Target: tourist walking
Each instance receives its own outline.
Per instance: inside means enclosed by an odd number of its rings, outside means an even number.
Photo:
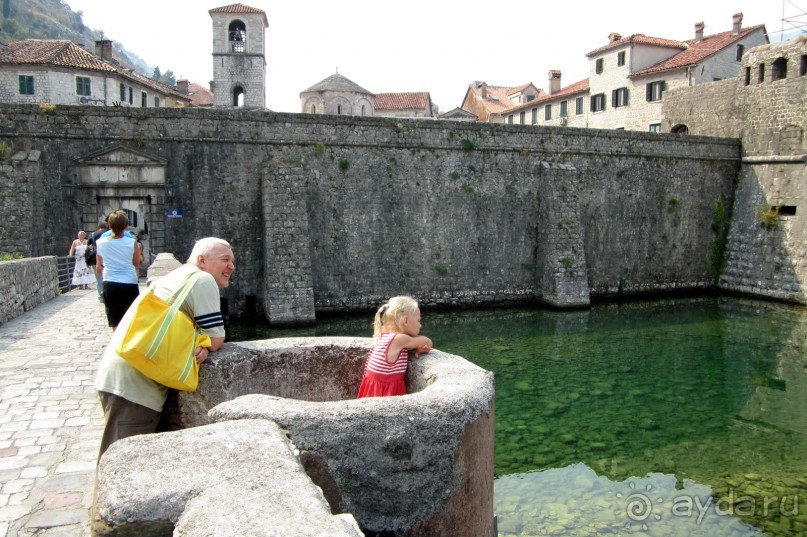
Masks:
[[[115,329],[131,304],[139,296],[138,273],[141,261],[139,249],[134,238],[124,234],[128,225],[128,218],[124,212],[119,210],[112,213],[107,220],[112,233],[108,236],[103,236],[97,242],[96,272],[103,272],[103,297],[109,326]]]
[[[100,449],[99,458],[114,441],[130,436],[156,432],[167,395],[168,388],[148,378],[119,356],[115,350],[123,340],[128,328],[138,309],[136,303],[125,315],[106,348],[100,362],[95,382],[105,415],[105,426]],[[209,336],[212,344],[209,348],[197,347],[194,353],[198,364],[207,359],[209,353],[219,350],[224,343],[225,333],[220,306],[220,289],[229,286],[231,276],[235,269],[232,248],[228,242],[218,238],[210,237],[197,241],[186,264],[159,278],[154,285],[154,295],[166,301],[175,294],[192,273],[201,272],[179,309],[188,315],[202,334]]]
[[[413,350],[416,355],[429,352],[432,348],[432,341],[427,337],[419,335],[421,314],[417,303],[413,298],[406,296],[398,296],[392,298],[379,308],[374,318],[374,343],[366,361],[364,373],[357,398],[380,396],[406,395],[405,375],[409,360],[409,350]]]
[[[86,234],[82,229],[77,233],[77,237],[71,244],[68,256],[74,257],[75,261],[72,279],[72,285],[82,289],[88,289],[88,285],[94,282],[95,278],[93,269],[87,266],[84,256],[87,246]]]
[[[96,231],[90,234],[87,240],[87,248],[91,249],[91,254],[85,257],[87,265],[92,268],[97,286],[97,294],[99,302],[103,302],[103,280],[102,273],[96,270],[97,260],[97,255],[96,251],[97,247],[97,241],[108,229],[106,217],[98,222]]]

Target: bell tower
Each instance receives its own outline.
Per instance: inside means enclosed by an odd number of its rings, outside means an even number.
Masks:
[[[257,109],[265,108],[266,63],[265,58],[265,29],[269,27],[265,11],[238,3],[208,10],[212,20],[213,38],[213,80],[211,88],[214,94],[214,108],[239,107]]]

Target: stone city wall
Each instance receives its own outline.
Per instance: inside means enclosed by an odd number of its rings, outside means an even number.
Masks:
[[[732,206],[740,151],[736,140],[626,132],[374,118],[319,116],[236,110],[73,108],[43,111],[33,106],[0,106],[0,140],[13,149],[38,149],[37,174],[42,183],[29,211],[32,227],[42,230],[45,241],[31,255],[60,252],[79,225],[76,204],[92,211],[92,191],[79,200],[69,182],[78,176],[74,160],[118,143],[165,159],[165,178],[175,186],[171,207],[183,210],[183,218],[164,219],[165,250],[184,260],[196,238],[214,234],[233,242],[237,268],[231,287],[223,293],[232,313],[242,313],[250,303],[278,324],[310,321],[314,312],[367,310],[394,294],[411,293],[428,307],[541,302],[562,307],[588,305],[591,298],[713,287],[720,258],[713,253],[724,228],[713,221],[716,205]],[[13,235],[0,221],[0,242]],[[61,224],[50,227],[41,215]]]
[[[0,306],[0,323],[6,322],[57,296],[58,292],[58,276],[57,259],[51,256],[7,261],[0,261]]]

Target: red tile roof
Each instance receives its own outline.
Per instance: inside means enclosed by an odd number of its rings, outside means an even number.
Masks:
[[[66,40],[47,40],[29,39],[10,43],[0,49],[0,64],[33,65],[51,65],[63,67],[84,69],[105,72],[117,72],[116,68],[73,42]]]
[[[617,40],[586,54],[589,57],[599,54],[607,50],[628,44],[639,44],[671,48],[686,49],[688,45],[684,42],[647,36],[643,34],[636,34]]]
[[[699,43],[694,40],[687,41],[688,48],[672,57],[648,68],[635,72],[632,76],[638,76],[673,69],[695,65],[712,55],[722,50],[757,30],[765,28],[763,24],[742,29],[736,36],[730,31],[720,33],[705,37]]]
[[[559,98],[572,96],[572,95],[585,92],[589,90],[589,80],[588,78],[569,85],[563,88],[559,91],[553,94],[543,93],[535,99],[526,103],[521,104],[510,109],[510,112],[531,108],[546,102],[553,101]]]
[[[405,92],[403,93],[380,93],[375,95],[375,109],[382,110],[396,110],[411,109],[430,110],[430,96],[428,92]]]
[[[191,105],[195,107],[209,107],[213,105],[214,99],[214,95],[207,87],[194,83],[189,83],[188,88],[188,96],[191,101]]]
[[[209,14],[218,13],[243,14],[259,14],[263,15],[264,22],[265,26],[268,26],[268,22],[264,11],[256,8],[239,3],[229,5],[211,9],[209,10]]]

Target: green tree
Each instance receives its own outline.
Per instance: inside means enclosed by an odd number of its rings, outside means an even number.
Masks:
[[[159,66],[158,66],[154,68],[151,79],[152,78],[153,80],[160,81],[162,76]]]

